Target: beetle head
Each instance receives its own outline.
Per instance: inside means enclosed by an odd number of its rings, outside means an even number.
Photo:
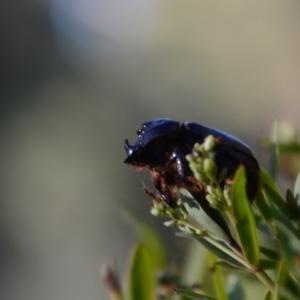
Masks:
[[[178,133],[180,129],[180,123],[176,121],[169,119],[156,119],[143,123],[141,129],[137,131],[138,139],[134,145],[130,145],[127,139],[126,139],[124,144],[125,150],[128,156],[124,162],[131,165],[136,166],[143,166],[151,164],[159,164],[163,159],[165,157],[167,148],[172,147],[171,142]]]

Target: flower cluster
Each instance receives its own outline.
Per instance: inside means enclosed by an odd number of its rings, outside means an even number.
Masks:
[[[190,168],[194,174],[195,178],[202,184],[205,186],[207,193],[206,198],[212,207],[224,212],[226,210],[230,207],[230,198],[229,196],[230,186],[227,185],[223,186],[221,184],[226,176],[228,170],[218,170],[215,160],[215,154],[214,149],[216,145],[217,141],[212,135],[209,135],[202,144],[197,143],[195,144],[191,154],[187,155],[186,158],[189,163]]]

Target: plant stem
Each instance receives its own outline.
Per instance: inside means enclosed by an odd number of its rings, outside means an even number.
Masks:
[[[275,285],[271,278],[267,275],[263,269],[254,269],[246,260],[244,256],[241,256],[221,244],[213,238],[211,236],[207,235],[206,236],[202,235],[202,237],[208,241],[208,242],[216,247],[228,255],[241,264],[254,274],[271,292],[273,294],[275,291]],[[184,220],[177,220],[178,224],[181,224],[193,229],[196,233],[199,229],[190,224]],[[234,218],[232,214],[228,211],[227,215],[234,226]]]
[[[212,244],[216,247],[218,248],[223,252],[230,256],[235,260],[242,264],[244,266],[249,269],[249,264],[240,256],[236,254],[236,253],[225,247],[221,244],[211,237],[209,236],[205,236],[207,237],[204,237],[208,242]]]
[[[219,249],[227,254],[240,263],[253,273],[273,294],[275,291],[275,285],[271,278],[267,275],[263,269],[254,270],[252,266],[242,257],[233,252],[225,247],[221,244],[216,241],[212,238],[208,236],[204,238],[215,246],[219,248]]]
[[[211,269],[214,281],[215,289],[219,300],[229,300],[228,296],[227,295],[224,281],[223,274],[220,268],[220,266],[216,265],[215,264],[215,263],[217,259],[215,255],[211,252],[208,252],[208,258],[210,269]]]
[[[226,211],[226,214],[231,224],[233,229],[235,229],[235,224],[236,222],[233,214],[232,213],[231,209],[230,209]]]
[[[273,293],[275,292],[275,285],[273,281],[271,279],[265,272],[263,269],[255,270],[252,269],[254,268],[250,265],[243,259],[244,263],[243,264],[254,273],[259,280]],[[235,228],[235,220],[233,215],[231,211],[229,209],[226,213],[231,223],[233,228]]]
[[[254,273],[259,280],[267,287],[272,294],[276,293],[275,292],[275,285],[273,281],[272,280],[263,269],[258,269],[260,270],[254,271]]]

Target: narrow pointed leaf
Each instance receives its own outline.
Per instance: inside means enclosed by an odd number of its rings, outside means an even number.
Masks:
[[[286,300],[286,299],[290,300],[299,299],[297,296],[299,296],[299,294],[297,295],[297,289],[295,292],[294,287],[293,285],[291,288],[291,281],[289,277],[289,267],[286,261],[284,259],[279,266],[277,273],[277,285],[276,289],[277,297],[276,299],[281,300]]]
[[[274,215],[272,210],[271,208],[266,201],[265,197],[262,191],[259,191],[254,202],[255,205],[259,211],[265,221],[269,224],[272,219],[274,219]]]
[[[276,252],[275,250],[260,246],[260,252],[269,258],[269,259],[276,260],[276,261],[280,259],[280,256],[277,250]]]
[[[278,220],[282,223],[288,228],[297,236],[299,235],[298,229],[294,226],[293,221],[297,213],[295,213],[295,209],[293,210],[283,199],[280,194],[279,194],[272,188],[270,186],[264,185],[255,202],[255,204],[258,209],[270,226],[273,228],[272,224],[271,219]],[[292,197],[288,192],[288,197]]]
[[[277,261],[273,260],[263,259],[260,260],[260,265],[262,269],[267,270],[271,270],[275,269],[277,265]]]
[[[221,213],[217,210],[211,207],[209,203],[204,196],[198,193],[190,193],[186,194],[187,191],[185,190],[180,189],[180,192],[188,196],[188,198],[190,194],[194,200],[195,199],[196,203],[200,206],[206,215],[205,217],[206,219],[206,223],[213,227],[213,223],[217,224],[228,237],[233,240],[233,238],[231,232],[227,223]]]
[[[300,244],[299,235],[298,238],[294,236],[290,230],[280,222],[276,221],[275,224],[276,233],[278,237],[280,244],[281,249],[286,263],[288,263],[291,268],[294,267],[294,262],[296,258],[300,255]]]
[[[278,211],[279,210],[281,214],[283,214],[288,218],[294,219],[294,215],[291,211],[287,204],[284,200],[279,193],[277,193],[274,189],[267,185],[263,185],[263,194],[264,194],[266,199],[271,207],[276,207]]]
[[[280,191],[276,183],[269,173],[265,170],[262,168],[261,167],[259,176],[260,178],[260,182],[264,185],[266,185],[270,187],[281,196]]]
[[[204,211],[200,205],[193,197],[190,193],[185,190],[181,189],[180,192],[180,196],[184,203],[185,207],[187,210],[190,216],[199,224],[204,228],[208,230],[209,232],[217,237],[226,241],[230,241],[232,238],[230,234],[229,227],[228,229],[226,228],[227,233],[217,224],[215,220],[208,216],[206,212]],[[217,217],[218,219],[223,218],[221,215]]]
[[[233,257],[229,254],[231,253],[235,254],[232,249],[225,243],[221,241],[215,241],[216,244],[211,243],[211,242],[204,237],[194,235],[190,235],[185,233],[178,233],[176,235],[187,238],[191,238],[197,241],[203,245],[206,249],[210,251],[219,258],[239,268],[244,268],[246,267],[239,262]],[[222,251],[222,248],[226,250],[226,252]],[[220,248],[216,246],[217,245],[220,245]]]
[[[190,290],[179,288],[175,289],[174,288],[174,292],[180,295],[188,298],[191,299],[212,300],[218,300],[218,299],[208,296],[204,294],[197,293]]]
[[[247,198],[246,191],[246,174],[244,166],[241,166],[236,173],[232,187],[231,191],[232,199],[232,211],[235,219],[236,225],[235,223],[236,228],[243,251],[248,261],[252,266],[257,267],[259,266],[259,247],[256,226],[254,216]]]
[[[299,219],[300,217],[300,211],[295,198],[291,190],[288,189],[286,194],[286,198],[287,204],[290,209],[290,211],[294,214],[294,218],[297,219]]]
[[[276,223],[278,223],[278,221],[284,225],[290,232],[294,234],[297,239],[299,237],[299,233],[296,227],[294,226],[292,221],[278,211],[275,211],[274,209],[274,214],[276,219],[273,221]]]
[[[220,266],[231,269],[240,270],[245,270],[245,268],[243,267],[239,267],[236,265],[230,263],[226,261],[219,259],[215,262],[215,264],[213,265]]]
[[[264,300],[272,300],[273,297],[271,292],[269,291],[267,291],[264,297]]]
[[[154,266],[150,254],[148,250],[145,246],[140,244],[135,247],[133,251],[130,268],[129,277],[129,287],[128,285],[129,299],[132,300],[155,300],[155,285]]]
[[[264,235],[265,235],[267,239],[271,239],[272,234],[272,228],[270,228],[269,224],[273,224],[271,222],[268,224],[264,222],[265,221],[258,217],[260,216],[255,216],[255,219],[257,230],[258,231]]]
[[[300,287],[291,275],[289,273],[288,279],[287,277],[285,289],[291,294],[295,296],[298,299],[300,299]]]
[[[289,291],[285,288],[283,287],[279,287],[279,297],[275,299],[278,300],[299,300],[299,296],[296,296],[294,295]]]

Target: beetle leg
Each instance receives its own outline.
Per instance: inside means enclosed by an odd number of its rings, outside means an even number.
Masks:
[[[166,182],[166,178],[159,173],[159,172],[154,171],[150,172],[152,173],[153,183],[156,189],[163,201],[167,204],[171,206],[174,202],[174,196],[171,190],[171,187]]]
[[[171,156],[171,159],[176,161],[176,166],[178,178],[179,177],[183,182],[185,178],[186,180],[187,175],[189,175],[191,171],[190,171],[188,163],[185,157],[180,151],[177,150],[173,152]]]

